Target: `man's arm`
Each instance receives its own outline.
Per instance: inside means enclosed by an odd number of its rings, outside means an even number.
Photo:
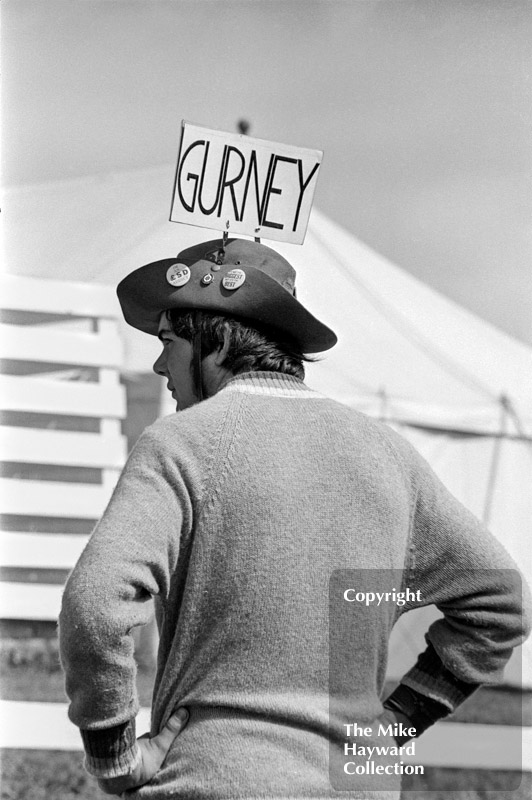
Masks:
[[[419,734],[437,720],[453,711],[482,684],[492,684],[501,680],[504,668],[514,648],[520,644],[530,631],[529,593],[514,562],[499,542],[443,485],[425,461],[402,439],[403,457],[417,490],[416,505],[413,513],[409,568],[405,582],[408,587],[422,590],[423,605],[435,604],[444,616],[431,625],[426,636],[428,647],[384,704],[390,711],[407,716]]]
[[[142,751],[135,738],[134,719],[138,711],[132,629],[149,621],[151,614],[150,598],[157,593],[164,602],[170,590],[170,580],[178,562],[181,539],[191,530],[193,511],[189,490],[161,435],[149,431],[142,436],[130,457],[104,514],[65,587],[59,625],[61,659],[66,676],[66,689],[70,700],[69,717],[82,730],[87,756],[86,764],[91,773],[104,780],[112,780],[133,774],[142,767]]]

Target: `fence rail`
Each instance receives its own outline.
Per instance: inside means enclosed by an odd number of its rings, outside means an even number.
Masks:
[[[9,568],[44,569],[71,569],[81,554],[83,548],[88,540],[88,536],[63,534],[25,533],[2,531],[2,566]]]
[[[59,407],[62,415],[69,415],[100,418],[121,419],[125,417],[126,411],[125,394],[122,386],[96,383],[55,380],[49,378],[0,375],[0,409],[11,411],[46,413],[57,413]]]

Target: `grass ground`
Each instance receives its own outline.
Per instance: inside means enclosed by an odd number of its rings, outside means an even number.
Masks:
[[[83,764],[83,757],[81,753],[50,751],[20,750],[2,750],[2,779],[0,793],[1,800],[94,800],[105,796],[99,789],[95,780],[84,771]]]
[[[100,792],[96,783],[83,769],[81,754],[52,751],[24,751],[4,750],[2,756],[2,766],[3,778],[0,796],[3,800],[96,800],[107,797]],[[518,789],[509,792],[508,787],[513,783],[513,773],[495,773],[479,770],[448,770],[427,768],[425,775],[405,778],[401,800],[422,800],[426,797],[432,800],[509,800],[529,800],[532,795],[532,782],[529,776]],[[477,788],[463,790],[464,786]]]
[[[96,783],[83,769],[83,757],[81,752],[38,751],[4,749],[1,754],[1,800],[95,800],[106,796],[101,794]],[[527,774],[519,788],[515,786],[516,774],[486,770],[463,770],[426,768],[424,776],[406,776],[404,780],[402,800],[469,800],[529,800],[532,796],[532,775]],[[0,649],[0,690],[4,699],[65,702],[62,673],[59,666],[55,642],[41,642],[4,642]],[[484,690],[479,691],[465,703],[453,717],[454,721],[519,725],[531,725],[531,693],[525,696],[520,692],[505,690]],[[153,669],[138,669],[138,687],[141,705],[149,706],[153,679]]]

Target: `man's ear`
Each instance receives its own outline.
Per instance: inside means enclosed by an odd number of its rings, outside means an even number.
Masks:
[[[229,330],[225,327],[223,335],[224,338],[222,346],[216,351],[215,361],[215,365],[219,367],[223,365],[225,361],[230,347],[230,343],[231,339]]]

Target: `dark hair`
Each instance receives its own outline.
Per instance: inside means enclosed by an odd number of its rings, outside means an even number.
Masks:
[[[262,329],[257,325],[251,325],[248,321],[222,315],[201,312],[201,357],[205,357],[224,344],[224,336],[227,331],[231,340],[224,365],[235,374],[250,371],[269,371],[285,373],[303,379],[305,374],[303,363],[313,360],[301,353],[294,344],[277,337],[272,329]],[[167,313],[175,335],[191,342],[196,331],[195,312],[172,309]]]

